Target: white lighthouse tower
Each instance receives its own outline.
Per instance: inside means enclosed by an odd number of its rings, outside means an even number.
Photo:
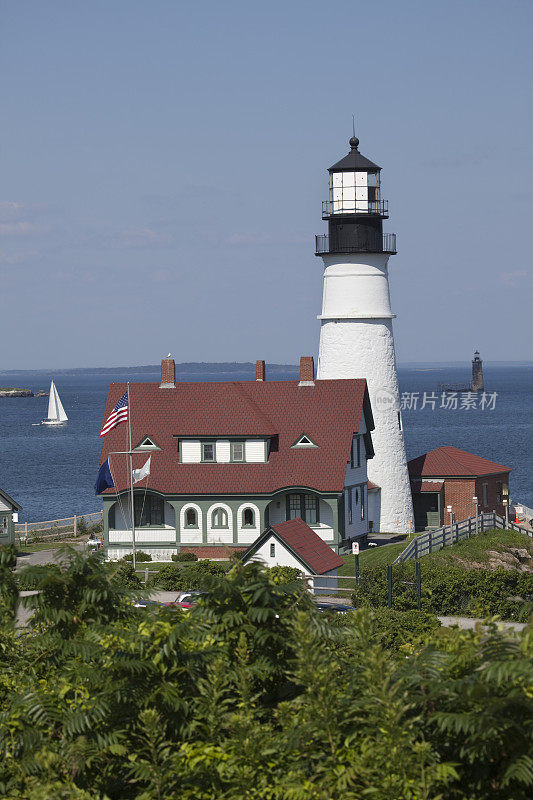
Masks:
[[[380,198],[380,167],[363,156],[358,150],[359,140],[355,136],[350,139],[350,153],[330,168],[329,200],[323,203],[322,218],[328,220],[328,235],[316,236],[316,255],[322,256],[325,267],[318,370],[318,379],[366,378],[375,420],[373,436],[375,455],[368,463],[369,480],[380,487],[369,494],[368,519],[374,523],[373,529],[388,532],[407,532],[413,529],[413,511],[402,426],[392,324],[394,316],[391,311],[388,280],[388,263],[390,255],[396,254],[396,234],[383,234],[382,223],[388,216],[387,202]]]

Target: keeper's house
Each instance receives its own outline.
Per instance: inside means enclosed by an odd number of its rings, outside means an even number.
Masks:
[[[15,537],[14,522],[18,521],[18,512],[21,511],[21,506],[6,493],[0,489],[0,545],[5,545],[14,543]]]
[[[266,381],[264,361],[257,362],[256,381],[216,383],[176,383],[174,360],[162,360],[161,383],[130,383],[130,411],[132,428],[133,468],[140,468],[151,455],[150,475],[134,486],[136,547],[152,555],[153,560],[169,560],[175,552],[192,551],[202,558],[228,558],[228,551],[248,548],[269,526],[300,517],[336,552],[341,541],[367,535],[367,459],[374,457],[371,434],[374,424],[365,380],[315,380],[313,358],[301,358],[300,381]],[[104,545],[108,559],[118,559],[132,551],[132,535],[129,511],[129,480],[127,456],[112,453],[127,450],[127,424],[121,423],[104,437],[101,464],[108,456],[115,487],[103,492]],[[103,420],[127,389],[125,383],[111,383]]]

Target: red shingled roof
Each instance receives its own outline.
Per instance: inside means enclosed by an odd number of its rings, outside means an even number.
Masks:
[[[500,464],[451,446],[443,446],[435,449],[408,462],[408,469],[411,478],[432,477],[466,477],[479,476],[506,472],[510,472],[512,468],[506,467]]]
[[[301,560],[311,573],[320,575],[342,566],[344,562],[320,537],[317,533],[310,528],[300,517],[271,526],[248,550],[255,550],[266,537],[272,532]]]
[[[297,381],[177,383],[175,389],[160,389],[158,383],[130,383],[130,399],[133,447],[137,446],[148,435],[162,451],[152,451],[151,472],[147,482],[148,488],[168,494],[213,494],[270,493],[290,486],[311,488],[320,491],[342,492],[353,432],[357,432],[364,409],[368,431],[374,428],[365,380],[316,380],[314,387],[299,387]],[[178,456],[178,438],[205,437],[222,438],[226,436],[273,438],[268,463],[229,464],[213,463],[181,463]],[[122,423],[107,434],[103,441],[101,464],[114,451],[127,450],[127,425]],[[110,465],[116,488],[128,489],[127,459],[124,455],[111,456]],[[127,388],[125,383],[111,383],[104,415],[104,421]],[[304,429],[317,448],[291,448]],[[134,469],[145,463],[148,454],[144,451],[133,456]],[[365,435],[370,448],[372,439]]]
[[[371,481],[367,481],[367,487],[368,491],[371,491],[380,489],[381,487]]]

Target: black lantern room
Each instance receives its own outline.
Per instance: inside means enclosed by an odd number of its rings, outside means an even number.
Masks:
[[[388,209],[387,202],[381,199],[380,176],[381,168],[362,155],[358,149],[359,139],[354,136],[349,141],[351,150],[344,158],[329,168],[329,200],[323,202],[322,218],[328,220],[328,235],[316,235],[316,255],[362,253],[385,253],[394,254],[396,250],[395,234],[383,234],[382,221],[388,218]]]

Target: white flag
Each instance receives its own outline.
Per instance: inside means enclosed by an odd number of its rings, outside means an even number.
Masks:
[[[146,462],[141,468],[132,470],[133,479],[133,483],[136,483],[142,480],[150,474],[150,469],[151,455]]]

